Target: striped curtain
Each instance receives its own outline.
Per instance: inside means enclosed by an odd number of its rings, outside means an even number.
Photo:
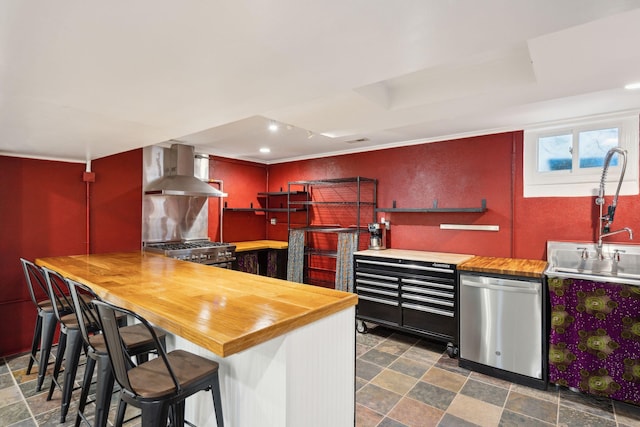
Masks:
[[[353,292],[353,253],[358,249],[358,232],[354,233],[338,233],[336,270],[335,283],[335,289],[348,292]]]
[[[288,255],[287,278],[288,281],[303,283],[304,252],[304,238],[305,234],[304,230],[297,230],[293,229],[289,231]]]

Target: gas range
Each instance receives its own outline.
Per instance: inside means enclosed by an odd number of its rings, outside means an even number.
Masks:
[[[235,250],[236,246],[228,243],[218,242],[213,242],[207,239],[200,239],[198,240],[176,241],[153,243],[145,243],[143,249],[150,252],[161,253],[166,256],[177,259],[226,268],[231,268],[231,264],[235,259]]]

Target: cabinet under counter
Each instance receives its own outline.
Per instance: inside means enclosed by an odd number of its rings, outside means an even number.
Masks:
[[[388,249],[358,251],[354,253],[354,264],[355,290],[358,295],[357,317],[359,322],[367,321],[412,333],[442,342],[448,343],[448,351],[451,356],[456,355],[458,338],[457,329],[457,288],[457,265],[472,258],[472,255],[407,250]],[[362,323],[358,323],[358,330],[362,331],[366,330]]]

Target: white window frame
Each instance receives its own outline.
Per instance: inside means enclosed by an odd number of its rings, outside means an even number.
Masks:
[[[523,193],[524,198],[537,197],[580,197],[597,195],[603,168],[588,168],[542,172],[538,172],[538,140],[542,137],[572,133],[575,141],[579,132],[616,127],[619,127],[619,147],[627,151],[627,164],[620,195],[639,195],[638,175],[639,163],[639,114],[627,115],[612,115],[604,117],[591,117],[570,122],[552,123],[524,130],[523,175]],[[619,179],[622,162],[618,162],[618,166],[609,166],[605,189],[607,194],[614,194]],[[578,153],[574,150],[574,168]]]

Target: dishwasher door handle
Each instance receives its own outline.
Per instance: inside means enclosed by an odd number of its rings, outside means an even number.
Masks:
[[[523,282],[528,284],[526,285],[494,284],[486,283],[462,279],[460,285],[463,286],[488,289],[493,290],[507,292],[515,292],[519,293],[538,294],[540,291],[540,284],[537,283]]]

